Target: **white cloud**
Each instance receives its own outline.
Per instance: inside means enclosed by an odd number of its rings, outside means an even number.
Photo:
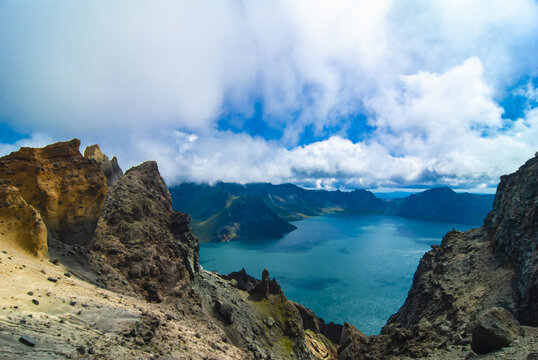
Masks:
[[[536,111],[529,107],[524,117],[507,123],[498,102],[514,82],[538,69],[538,6],[533,0],[406,1],[306,1],[166,1],[73,2],[55,1],[1,2],[0,11],[0,119],[19,132],[47,134],[52,139],[81,137],[85,144],[99,142],[106,153],[118,156],[124,168],[150,158],[158,160],[167,181],[293,181],[314,186],[392,186],[421,183],[442,183],[473,186],[496,183],[498,175],[513,170],[538,149]],[[217,130],[217,120],[225,109],[248,116],[253,114],[253,100],[262,101],[268,125],[283,130],[282,139],[275,141]],[[375,131],[358,144],[345,139],[345,130],[327,132],[327,128],[347,129],[349,114],[366,113]],[[297,148],[298,139],[308,126],[325,140]],[[529,86],[520,93],[531,100],[537,91]]]
[[[401,92],[374,99],[369,104],[378,115],[373,122],[377,129],[377,138],[392,153],[428,159],[428,170],[436,174],[449,183],[456,184],[468,182],[477,182],[484,178],[495,183],[500,174],[513,171],[538,149],[538,131],[534,111],[526,113],[525,118],[512,121],[502,119],[503,110],[493,99],[494,92],[485,82],[482,65],[479,59],[472,58],[442,74],[423,72],[403,77]]]

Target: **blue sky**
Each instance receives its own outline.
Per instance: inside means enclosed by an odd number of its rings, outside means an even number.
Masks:
[[[148,159],[157,160],[164,178],[170,185],[181,181],[293,182],[304,186],[324,188],[415,189],[444,185],[463,190],[493,193],[500,175],[514,171],[538,150],[538,3],[533,0],[404,1],[238,1],[91,1],[0,1],[0,156],[23,146],[36,146],[77,137],[86,145],[98,142],[107,154],[116,156],[124,169]]]

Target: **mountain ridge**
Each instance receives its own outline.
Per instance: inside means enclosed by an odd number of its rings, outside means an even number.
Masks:
[[[229,202],[238,197],[262,200],[256,202],[257,208],[250,208],[249,214],[271,213],[271,221],[266,222],[262,227],[272,228],[272,238],[278,238],[295,229],[291,222],[308,217],[337,212],[348,212],[360,214],[366,214],[399,216],[421,220],[451,222],[457,224],[480,224],[492,206],[494,195],[458,193],[447,187],[434,188],[402,198],[388,200],[377,198],[372,192],[362,189],[357,189],[350,191],[307,190],[291,183],[276,185],[269,183],[252,183],[244,184],[219,182],[214,185],[189,183],[184,183],[170,188],[175,210],[186,212],[191,215],[194,232],[202,242],[258,239],[271,238],[267,232],[253,232],[241,231],[241,235],[236,234],[238,229],[251,227],[243,219],[230,213],[228,207]],[[221,221],[217,222],[209,220],[218,217]]]

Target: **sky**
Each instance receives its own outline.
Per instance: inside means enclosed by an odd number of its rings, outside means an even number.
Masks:
[[[381,191],[449,186],[464,191],[493,193],[501,175],[513,172],[538,151],[538,4],[537,0],[335,1],[305,0],[245,1],[114,1],[0,0],[0,156],[24,146],[41,146],[78,137],[84,146],[98,142],[107,156],[117,156],[123,170],[147,160],[157,160],[164,179],[170,186],[185,181],[213,183],[217,181],[291,183],[311,188],[340,189],[364,188]]]

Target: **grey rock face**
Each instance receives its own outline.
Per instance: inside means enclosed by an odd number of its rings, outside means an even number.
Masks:
[[[366,336],[352,325],[347,323],[345,323],[342,330],[342,335],[341,340],[340,347],[338,351],[338,360],[352,360],[356,359],[361,352],[361,346],[366,340]]]
[[[515,315],[523,325],[538,326],[538,174],[538,155],[529,160],[515,173],[501,177],[501,181],[498,187],[494,203],[494,208],[486,218],[485,227],[495,248],[495,255],[500,263],[508,261],[516,270],[515,282],[517,286]]]
[[[222,327],[229,340],[235,345],[247,351],[256,359],[306,359],[329,358],[334,359],[336,355],[336,345],[332,343],[317,329],[308,329],[305,325],[297,304],[287,300],[274,284],[279,285],[275,280],[270,280],[268,271],[264,270],[261,280],[254,279],[243,272],[236,272],[233,277],[223,276],[205,271],[200,271],[192,284],[195,291],[201,298],[206,307]],[[239,284],[234,277],[238,277],[255,283],[248,287],[250,292],[241,289],[245,283]],[[315,355],[314,347],[320,349],[328,357],[320,357]]]
[[[122,291],[126,291],[126,278],[130,289],[151,301],[161,301],[162,297],[176,286],[188,284],[199,269],[198,254],[199,241],[192,235],[188,215],[173,211],[169,192],[159,173],[156,162],[146,162],[131,169],[109,189],[92,243],[92,263],[95,272],[103,274],[102,282],[110,288]]]
[[[84,158],[91,159],[97,162],[101,165],[102,170],[106,177],[107,181],[107,186],[113,185],[123,174],[116,157],[113,157],[111,161],[105,154],[103,154],[98,144],[94,144],[86,148],[84,152]]]
[[[502,308],[494,307],[484,314],[479,318],[476,326],[473,331],[471,347],[473,351],[479,354],[485,354],[510,345],[516,337],[523,335],[523,331],[519,323],[510,312]]]

